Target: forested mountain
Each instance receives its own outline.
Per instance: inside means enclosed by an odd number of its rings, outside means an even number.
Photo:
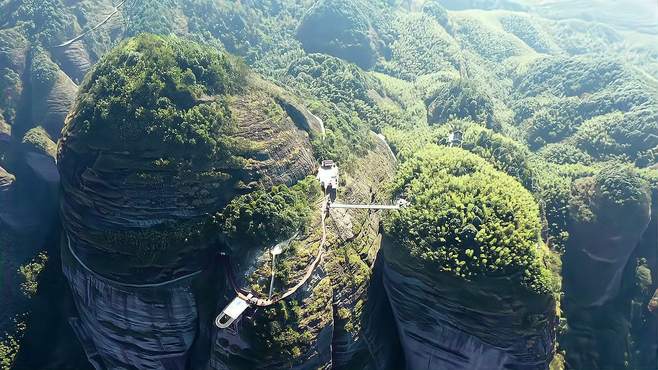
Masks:
[[[658,68],[657,4],[633,1],[425,0],[0,0],[0,327],[0,369],[337,369],[354,370],[491,369],[658,370]],[[341,167],[337,203],[391,204],[402,198],[406,206],[396,210],[325,209],[323,192],[315,178],[319,161],[329,159]],[[276,302],[248,309],[237,324],[226,330],[214,326],[215,317],[239,294]],[[283,253],[274,260],[271,248],[278,243]]]

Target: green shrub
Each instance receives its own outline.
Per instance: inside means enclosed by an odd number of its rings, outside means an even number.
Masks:
[[[29,148],[29,149],[38,153],[44,154],[55,158],[57,151],[57,147],[56,143],[52,140],[49,134],[40,126],[38,126],[29,130],[23,137],[22,144]]]
[[[176,26],[175,25],[174,9],[176,4],[175,0],[141,0],[137,2],[128,1],[123,10],[123,14],[127,17],[127,34],[130,36],[135,36],[142,33],[150,33],[154,34],[167,35],[173,32]]]
[[[377,104],[371,95],[372,90],[381,90],[378,81],[361,71],[358,67],[331,56],[318,54],[312,54],[297,60],[290,65],[283,83],[296,91],[298,95],[310,97],[313,103],[308,106],[315,114],[323,118],[325,127],[327,131],[326,139],[322,142],[318,139],[315,143],[317,157],[338,159],[346,153],[360,155],[370,148],[369,130],[377,129],[391,123],[393,118]]]
[[[0,370],[9,370],[13,368],[14,362],[15,359],[21,349],[20,343],[24,335],[27,328],[26,319],[22,318],[23,319],[14,319],[15,325],[15,330],[12,334],[6,333],[0,337]]]
[[[534,112],[531,117],[522,123],[529,146],[533,149],[538,149],[548,143],[553,143],[558,142],[570,136],[575,132],[582,122],[583,118],[579,111],[580,100],[577,98],[568,98],[570,99],[552,100],[547,105],[543,105]]]
[[[537,20],[526,16],[516,15],[508,15],[501,18],[500,21],[505,31],[512,33],[536,51],[542,53],[551,53],[553,49],[551,42],[547,39],[545,31],[536,25]]]
[[[557,164],[590,164],[592,161],[592,157],[572,145],[564,143],[557,143],[555,144],[549,144],[544,147],[538,152],[541,156],[541,157],[550,162]]]
[[[196,168],[209,162],[232,163],[236,145],[228,134],[234,125],[225,95],[239,92],[245,83],[245,75],[225,55],[191,42],[173,37],[162,37],[145,34],[126,41],[105,56],[95,67],[81,87],[72,118],[64,130],[64,136],[76,135],[90,146],[105,146],[113,143],[114,150],[148,150],[168,160],[174,168]]]
[[[511,276],[523,286],[536,293],[547,293],[555,289],[549,272],[543,267],[541,246],[539,238],[540,231],[539,210],[531,194],[512,178],[496,170],[484,160],[461,149],[430,146],[402,165],[393,183],[393,191],[408,200],[409,206],[391,214],[385,222],[385,231],[412,257],[424,261],[429,268],[451,273],[467,279],[489,276]]]
[[[40,252],[33,260],[26,264],[19,267],[18,272],[24,281],[20,284],[21,291],[26,297],[30,298],[36,295],[38,287],[38,280],[39,276],[45,267],[48,260],[48,257],[45,252]]]
[[[60,69],[51,59],[47,52],[42,47],[35,47],[32,51],[32,60],[30,66],[30,74],[33,91],[37,94],[46,94],[53,86],[57,80]]]
[[[535,156],[529,160],[534,177],[533,191],[540,203],[543,221],[543,237],[548,247],[555,251],[564,252],[569,238],[569,208],[571,196],[571,186],[574,180],[589,176],[596,171],[590,166],[584,166],[580,164],[568,165],[558,165],[550,162],[546,162],[543,158]]]
[[[512,57],[521,55],[522,51],[519,47],[520,43],[509,35],[486,26],[478,20],[470,18],[465,18],[457,22],[455,28],[459,38],[466,48],[470,49],[486,60],[498,63]]]
[[[627,78],[627,72],[621,63],[611,59],[588,56],[586,57],[560,57],[542,58],[528,66],[528,73],[519,80],[518,91],[525,96],[536,96],[548,93],[555,96],[581,96],[587,93],[593,93],[599,91],[620,79]]]
[[[431,16],[435,20],[443,27],[450,32],[451,28],[449,17],[447,10],[437,1],[429,1],[424,4],[423,3],[422,12]]]
[[[649,204],[649,192],[647,182],[642,178],[635,168],[627,164],[613,162],[602,169],[595,177],[597,201],[603,210],[611,208],[615,206],[624,207],[630,207]]]
[[[389,61],[383,63],[380,69],[389,74],[407,80],[414,80],[420,76],[433,73],[448,72],[455,74],[460,67],[460,52],[457,45],[446,31],[436,24],[430,16],[422,14],[412,14],[403,16],[393,24],[400,34],[391,45],[392,56]]]
[[[599,160],[609,159],[621,156],[627,151],[629,144],[625,144],[619,143],[610,135],[615,129],[625,124],[624,119],[624,115],[619,112],[596,117],[583,123],[576,134],[575,139],[576,146],[589,154],[593,157]]]
[[[612,161],[606,164],[595,175],[581,179],[574,184],[570,201],[570,217],[577,223],[587,223],[600,222],[618,227],[636,227],[638,222],[642,222],[644,218],[649,216],[649,209],[651,205],[651,195],[648,183],[634,167],[626,163]]]
[[[533,175],[527,160],[530,154],[529,150],[523,145],[501,134],[492,131],[480,126],[472,125],[464,131],[463,144],[463,148],[485,159],[497,169],[515,178],[530,191],[533,180]]]
[[[569,20],[551,23],[549,31],[560,48],[571,55],[596,54],[600,55],[619,45],[623,40],[623,36],[610,27],[600,22],[589,22],[577,20]]]
[[[19,74],[8,68],[0,68],[0,106],[1,108],[0,113],[4,117],[0,120],[4,121],[5,119],[9,122],[15,122],[16,113],[20,99],[20,94],[22,90],[22,83]]]
[[[431,124],[443,123],[453,119],[469,119],[489,129],[497,130],[500,128],[494,117],[494,107],[492,99],[480,90],[474,81],[466,80],[456,80],[447,84],[433,97],[429,100],[428,111],[428,122]]]
[[[321,193],[317,179],[309,177],[290,188],[284,185],[278,185],[269,190],[258,190],[235,198],[219,213],[215,217],[215,224],[218,230],[230,245],[248,246],[259,245],[269,245],[291,236],[305,225],[314,209],[313,201],[317,199]]]
[[[26,28],[32,40],[40,42],[43,46],[48,47],[54,46],[57,42],[63,41],[65,37],[71,33],[75,19],[73,16],[66,12],[66,7],[61,0],[10,0],[8,7],[16,10],[11,14],[9,22],[14,25],[19,24],[23,24]]]

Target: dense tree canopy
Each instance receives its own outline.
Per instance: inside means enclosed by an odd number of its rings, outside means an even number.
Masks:
[[[494,115],[494,106],[490,97],[478,89],[477,85],[474,81],[464,80],[457,80],[447,84],[432,98],[428,108],[428,121],[431,123],[442,123],[455,118],[467,118],[488,128],[494,130],[498,128]]]
[[[321,52],[353,62],[364,68],[370,68],[375,64],[378,56],[375,41],[372,37],[371,26],[361,1],[347,0],[320,0],[310,9],[302,20],[297,31],[297,36],[308,53]]]
[[[150,148],[156,145],[158,151],[163,153],[163,165],[187,165],[211,160],[230,161],[232,144],[226,136],[232,125],[231,115],[224,95],[238,91],[244,84],[245,76],[222,54],[178,38],[154,36],[145,34],[125,42],[109,54],[98,64],[82,86],[73,118],[65,130],[69,134],[74,131],[92,145],[114,139],[117,146],[134,149],[135,145]]]
[[[290,188],[284,185],[278,185],[269,190],[260,190],[235,198],[219,213],[215,217],[215,226],[229,244],[240,246],[265,246],[292,236],[296,232],[305,227],[313,209],[314,202],[320,195],[320,189],[316,179],[309,177]]]
[[[393,185],[393,191],[408,200],[410,205],[392,214],[386,222],[387,233],[414,258],[421,259],[434,269],[445,271],[469,279],[485,276],[512,276],[518,278],[518,282],[532,291],[544,293],[553,290],[550,274],[543,266],[538,206],[528,191],[512,178],[496,170],[484,160],[461,149],[442,148],[432,146],[421,151],[401,167]]]

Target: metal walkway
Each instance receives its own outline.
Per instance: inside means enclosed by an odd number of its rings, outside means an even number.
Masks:
[[[98,24],[92,28],[73,38],[65,42],[55,46],[52,48],[62,48],[67,47],[83,38],[87,35],[93,32],[105,24],[115,15],[119,12],[121,7],[125,4],[127,0],[123,0],[117,5],[115,7],[112,13],[108,15],[105,19]]]
[[[238,320],[245,310],[251,306],[260,307],[268,307],[292,295],[308,281],[321,261],[325,251],[325,246],[327,237],[326,224],[326,217],[331,208],[342,209],[359,209],[382,210],[397,210],[403,207],[407,203],[403,200],[394,205],[360,204],[352,204],[330,203],[330,195],[326,195],[320,209],[321,213],[321,220],[322,236],[316,257],[306,271],[302,279],[294,286],[279,296],[272,298],[271,295],[267,299],[256,297],[251,293],[241,288],[236,284],[228,255],[223,257],[224,268],[227,279],[236,296],[222,311],[215,319],[215,325],[221,329],[225,329],[229,327],[237,320]]]
[[[308,281],[321,260],[323,255],[327,237],[326,232],[326,216],[327,212],[328,196],[327,196],[322,204],[321,211],[321,220],[322,236],[316,257],[309,267],[301,280],[294,286],[281,295],[273,298],[263,299],[265,298],[258,298],[238,287],[232,274],[232,270],[229,264],[226,264],[225,270],[228,277],[229,282],[237,296],[239,298],[253,306],[260,307],[268,307],[292,295]]]
[[[344,209],[363,209],[386,210],[396,210],[400,209],[400,205],[378,205],[372,204],[374,205],[356,204],[348,204],[334,203],[330,204],[329,208]]]

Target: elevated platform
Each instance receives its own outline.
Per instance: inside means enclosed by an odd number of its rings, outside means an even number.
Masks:
[[[349,204],[333,203],[329,205],[329,208],[344,209],[362,209],[385,210],[396,210],[402,207],[399,205],[377,205],[373,204],[369,205],[361,204]]]

